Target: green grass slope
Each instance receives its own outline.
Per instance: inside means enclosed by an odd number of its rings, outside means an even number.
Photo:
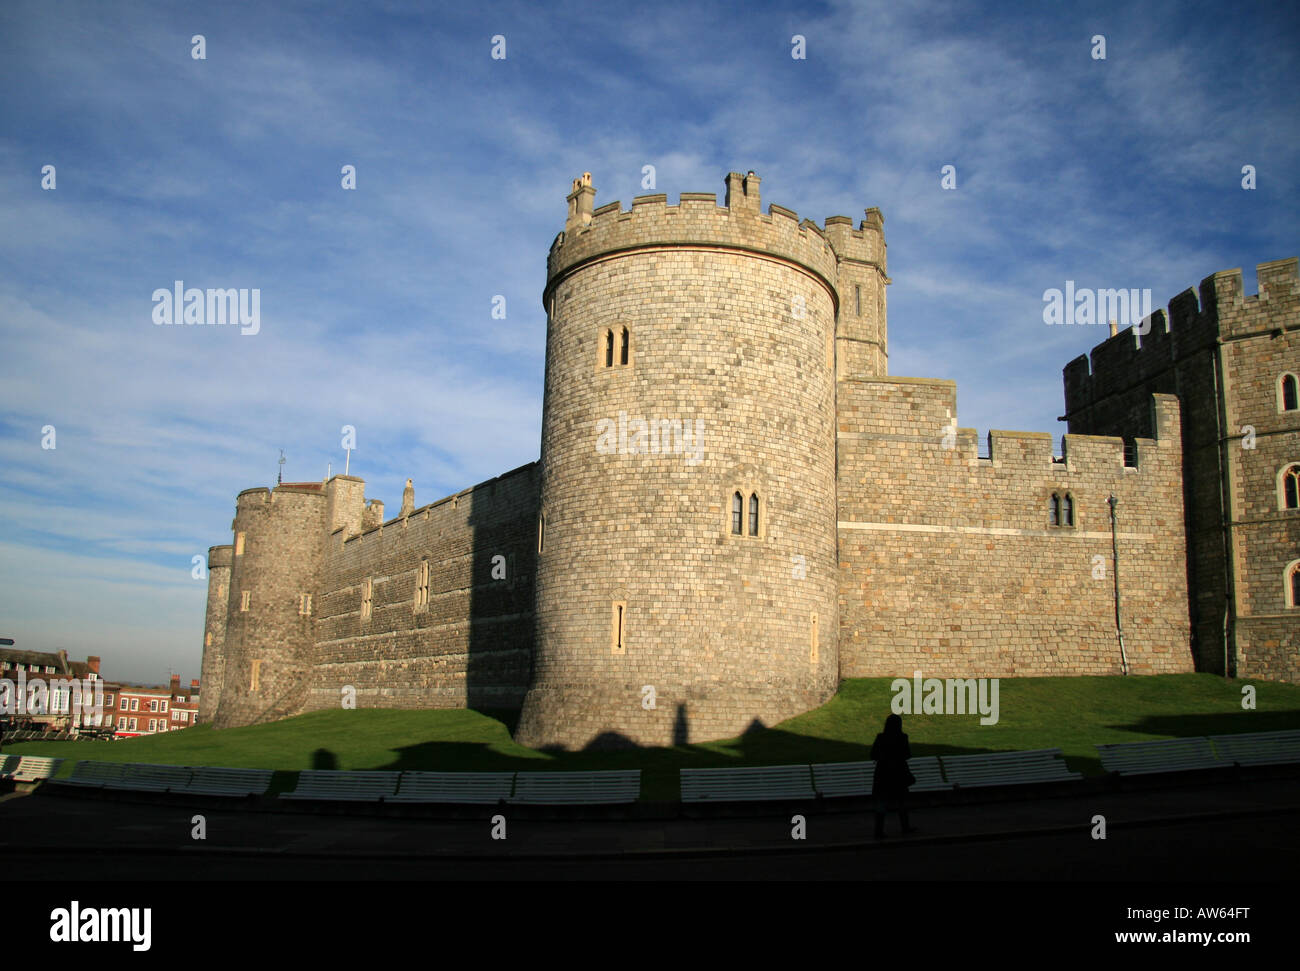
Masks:
[[[850,679],[827,705],[774,726],[757,728],[737,738],[693,745],[612,752],[541,752],[515,744],[510,735],[516,713],[463,710],[336,710],[315,712],[268,724],[217,731],[207,724],[161,735],[109,742],[22,743],[5,746],[8,753],[110,761],[266,768],[289,772],[315,768],[460,771],[642,768],[644,798],[676,798],[678,768],[844,761],[867,759],[871,743],[891,709],[891,679]],[[915,756],[1061,747],[1070,767],[1092,775],[1101,771],[1094,745],[1184,736],[1300,728],[1300,684],[1227,680],[1207,673],[1145,677],[1016,678],[1000,680],[998,723],[981,726],[978,715],[903,715]],[[1242,709],[1243,687],[1251,683],[1257,690],[1255,710]],[[273,788],[292,787],[292,777],[283,777]],[[62,765],[60,775],[71,773],[71,760]]]

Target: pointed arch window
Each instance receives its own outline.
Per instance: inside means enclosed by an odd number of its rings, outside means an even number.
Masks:
[[[732,501],[732,533],[736,535],[741,535],[743,531],[743,511],[744,501],[741,492],[735,492]]]
[[[1300,608],[1300,559],[1289,564],[1285,572],[1285,586],[1286,606],[1291,609]]]
[[[1283,470],[1281,477],[1282,509],[1300,509],[1300,463],[1291,465]]]
[[[759,532],[759,500],[756,493],[752,493],[749,498],[749,536],[758,536]]]
[[[614,334],[612,329],[605,332],[605,367],[612,367],[614,362]]]
[[[1280,380],[1280,411],[1291,411],[1300,410],[1300,381],[1294,373],[1285,373]]]
[[[623,327],[621,333],[620,360],[620,366],[626,366],[629,362],[629,353],[630,339],[629,332],[627,327]]]
[[[1075,523],[1075,504],[1072,494],[1057,492],[1051,495],[1049,501],[1049,526],[1058,527],[1073,527]]]

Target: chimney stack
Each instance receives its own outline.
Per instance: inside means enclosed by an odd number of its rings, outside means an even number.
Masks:
[[[591,173],[587,172],[580,177],[573,180],[571,193],[567,198],[569,208],[564,231],[568,232],[584,227],[590,223],[592,217],[594,198],[596,191],[592,185]]]

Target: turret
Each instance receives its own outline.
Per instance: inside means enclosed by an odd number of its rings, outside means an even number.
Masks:
[[[202,683],[209,687],[201,694],[198,722],[211,722],[219,703],[225,668],[225,643],[227,624],[228,595],[233,555],[233,545],[210,547],[207,559],[208,585],[201,672]]]
[[[615,202],[586,214],[585,202],[596,194],[586,176],[575,181],[565,230],[552,246],[543,301],[550,314],[541,448],[534,675],[516,737],[526,745],[575,747],[672,743],[724,737],[798,714],[829,699],[838,682],[833,341],[837,306],[836,256],[819,227],[776,205],[761,213],[758,176],[730,173],[725,208],[709,193],[683,193],[675,207],[662,195],[638,197],[627,214]]]
[[[275,720],[299,712],[304,705],[312,656],[312,611],[318,588],[327,522],[327,488],[319,483],[301,483],[246,490],[237,497],[227,614],[224,675],[214,725],[218,728]]]
[[[842,380],[883,377],[888,375],[887,315],[885,287],[891,282],[887,274],[886,248],[883,231],[883,217],[878,208],[868,208],[857,230],[848,217],[834,216],[826,219],[825,233],[837,257],[837,290],[839,298],[839,313],[836,335],[837,379]]]

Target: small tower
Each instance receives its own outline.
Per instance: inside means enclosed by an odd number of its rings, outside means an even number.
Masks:
[[[225,644],[227,624],[228,594],[230,581],[233,547],[228,545],[210,547],[207,558],[208,586],[204,631],[204,642],[201,666],[201,682],[205,687],[201,694],[197,721],[202,723],[211,722],[218,707],[225,673]]]
[[[836,335],[837,380],[849,380],[888,376],[888,360],[886,286],[891,282],[887,274],[886,247],[883,230],[883,217],[879,208],[865,209],[865,217],[855,231],[848,216],[832,216],[825,220],[826,235],[837,256],[836,286],[839,308]]]
[[[227,628],[224,649],[224,676],[213,727],[224,728],[275,720],[299,713],[305,705],[313,648],[311,595],[318,589],[327,523],[327,493],[320,483],[297,483],[245,490],[237,498],[227,606]]]

